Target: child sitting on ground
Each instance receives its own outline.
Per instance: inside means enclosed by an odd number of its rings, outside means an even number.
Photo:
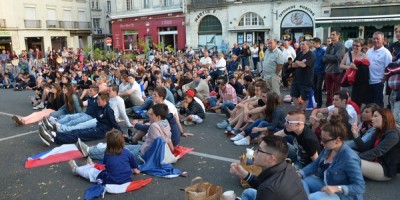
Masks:
[[[69,164],[72,170],[73,174],[77,174],[87,179],[91,182],[96,182],[104,184],[123,184],[132,181],[131,176],[132,172],[136,174],[140,173],[137,162],[133,155],[128,150],[124,148],[125,142],[122,133],[118,130],[114,129],[106,133],[107,145],[106,150],[104,154],[104,158],[103,162],[105,166],[105,170],[101,170],[97,169],[91,159],[89,157],[87,164],[82,166],[78,167],[74,160],[70,160]]]

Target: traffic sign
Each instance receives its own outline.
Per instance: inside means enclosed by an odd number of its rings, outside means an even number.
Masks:
[[[106,44],[109,46],[111,46],[112,42],[112,38],[108,37],[105,39]]]

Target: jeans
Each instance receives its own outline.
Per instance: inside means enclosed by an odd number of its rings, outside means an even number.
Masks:
[[[327,94],[327,98],[326,105],[327,107],[331,105],[332,105],[334,93],[340,90],[339,80],[340,78],[340,73],[326,73],[325,76],[325,82]]]
[[[261,133],[262,132],[252,133],[252,129],[255,127],[262,128],[266,128],[264,127],[270,126],[271,123],[268,122],[262,119],[258,119],[244,129],[245,134],[249,136],[250,136],[251,139],[257,138]],[[278,131],[277,127],[275,130],[268,130],[274,132]]]
[[[376,129],[374,128],[370,128],[362,137],[361,139],[364,143],[369,141],[375,134]],[[353,140],[347,140],[343,142],[345,143],[345,144],[351,148],[357,150],[357,146]]]
[[[134,112],[138,111],[147,110],[149,109],[153,102],[152,99],[147,98],[143,104],[141,105],[132,107],[127,109],[128,110],[134,111]]]
[[[208,100],[210,104],[211,107],[215,107],[217,104],[218,99],[215,97],[209,97]]]
[[[324,182],[319,178],[315,176],[309,176],[302,179],[303,185],[304,188],[309,198],[309,200],[340,200],[339,196],[336,194],[328,195],[327,193],[323,192],[321,192],[321,189],[325,186],[326,186]]]
[[[65,132],[74,130],[81,129],[95,128],[97,124],[97,119],[95,118],[88,120],[84,122],[74,125],[69,126],[64,124],[62,124],[59,126],[57,126],[57,131],[61,132]]]
[[[89,154],[90,158],[98,160],[103,160],[105,151],[107,146],[107,144],[105,143],[100,143],[95,146],[89,147]],[[135,158],[141,157],[140,156],[140,149],[141,145],[125,145],[125,149],[126,149],[133,154]],[[138,165],[143,163],[139,163],[142,159],[141,158],[139,159],[135,159],[138,161]]]
[[[288,156],[287,157],[291,159],[292,163],[297,166],[298,169],[300,169],[304,167],[304,164],[298,160],[298,156],[296,150],[296,149],[292,144],[288,143],[287,143],[289,148],[288,152]]]
[[[58,120],[58,123],[62,125],[69,126],[73,126],[89,120],[94,119],[91,116],[85,113],[74,113],[76,114],[72,114],[66,115]]]
[[[225,112],[226,115],[229,119],[230,115],[230,110],[233,110],[235,108],[236,104],[232,103],[231,101],[227,100],[228,101],[224,101],[221,106],[221,110]]]
[[[321,108],[322,106],[322,87],[324,78],[324,74],[314,74],[314,85],[313,90],[314,88],[314,94],[315,100],[317,104],[317,108]]]
[[[55,118],[59,118],[63,115],[67,115],[69,114],[67,109],[68,108],[64,107],[56,111],[51,113],[50,116],[54,117]]]
[[[72,144],[77,142],[79,137],[82,141],[90,141],[94,140],[103,139],[105,138],[105,133],[108,132],[97,128],[90,128],[88,129],[80,129],[64,132],[57,132],[55,137],[54,140],[56,144]]]
[[[257,190],[252,188],[247,188],[249,189],[245,189],[242,194],[241,199],[242,200],[255,200],[257,195]]]
[[[257,65],[259,61],[259,57],[252,57],[253,64],[254,66],[254,70],[258,70],[257,67]]]
[[[384,85],[381,83],[377,83],[375,84],[370,84],[371,92],[372,96],[370,96],[370,97],[367,104],[371,103],[375,103],[382,107],[384,106],[383,97],[383,91]]]

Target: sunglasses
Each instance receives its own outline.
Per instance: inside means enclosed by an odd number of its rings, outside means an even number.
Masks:
[[[331,138],[333,139],[329,139],[327,140],[321,139],[321,143],[324,144],[326,144],[331,141],[336,140],[336,138]]]
[[[264,151],[263,151],[258,148],[255,150],[255,153],[260,153],[258,152],[263,153],[268,155],[272,155],[274,154]]]
[[[290,125],[293,124],[301,124],[305,122],[300,121],[291,121],[285,118],[285,123]]]

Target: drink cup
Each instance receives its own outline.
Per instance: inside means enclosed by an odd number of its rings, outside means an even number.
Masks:
[[[233,190],[228,190],[230,191],[225,191],[222,195],[222,200],[235,200],[236,196]]]

